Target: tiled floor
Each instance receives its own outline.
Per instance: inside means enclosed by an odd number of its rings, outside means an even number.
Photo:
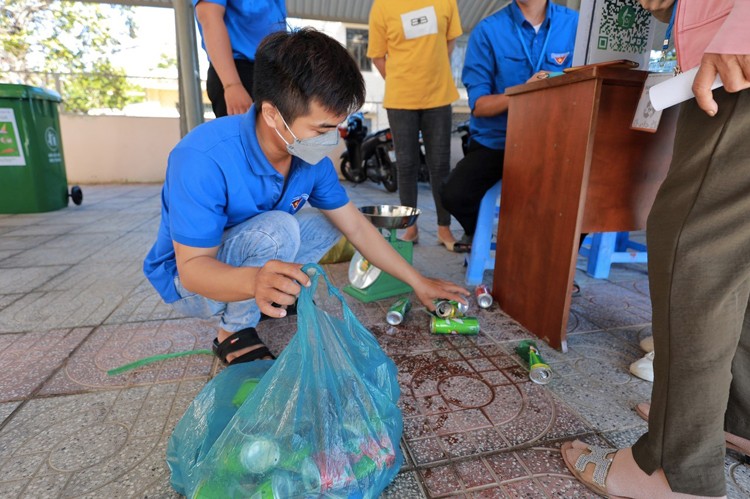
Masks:
[[[216,330],[211,323],[179,316],[161,302],[141,274],[140,264],[155,235],[159,214],[159,186],[88,186],[83,205],[45,214],[0,216],[0,396],[0,497],[174,497],[164,459],[167,437],[192,399],[220,367],[210,356],[192,356],[153,364],[117,377],[107,376],[106,370],[149,355],[209,347]],[[591,497],[569,474],[559,455],[560,442],[573,438],[621,446],[630,444],[647,428],[631,408],[650,397],[650,384],[628,375],[627,366],[642,355],[637,342],[651,332],[646,269],[644,265],[617,265],[607,280],[595,280],[578,271],[582,295],[573,299],[567,355],[542,346],[542,354],[555,370],[552,382],[544,387],[531,383],[513,347],[529,334],[496,307],[476,311],[483,331],[476,337],[435,337],[428,332],[429,317],[416,306],[402,326],[388,327],[383,318],[391,299],[364,305],[348,297],[351,307],[398,365],[404,425],[405,466],[383,496],[397,498]],[[420,188],[420,242],[415,248],[414,266],[431,275],[463,283],[463,258],[435,244],[435,214],[427,185]],[[725,460],[729,497],[750,497],[750,467],[731,452]],[[295,331],[295,318],[264,322],[259,330],[271,349],[278,354]],[[369,182],[348,189],[356,204],[398,204],[398,197]],[[326,266],[331,278],[339,288],[347,283],[347,263]]]

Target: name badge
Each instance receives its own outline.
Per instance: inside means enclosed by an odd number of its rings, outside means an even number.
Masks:
[[[652,103],[649,92],[652,87],[673,77],[672,73],[650,73],[644,83],[644,87],[636,109],[634,117],[631,125],[631,129],[655,133],[658,128],[662,113],[661,109],[657,111]]]
[[[401,16],[405,39],[413,39],[438,33],[438,25],[436,12],[433,6],[423,8],[402,14]]]

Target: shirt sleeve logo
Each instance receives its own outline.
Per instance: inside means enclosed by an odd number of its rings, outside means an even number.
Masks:
[[[404,34],[405,39],[409,40],[438,33],[438,22],[436,13],[433,6],[429,6],[424,8],[408,12],[401,15]]]
[[[290,204],[291,209],[290,213],[292,214],[296,213],[299,209],[303,207],[305,203],[309,196],[308,194],[304,194],[296,197],[294,197]]]
[[[550,54],[554,61],[559,65],[563,65],[563,64],[567,59],[570,53],[571,52],[568,52],[564,53],[552,53]]]

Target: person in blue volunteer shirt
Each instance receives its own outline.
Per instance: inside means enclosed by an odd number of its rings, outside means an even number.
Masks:
[[[465,300],[468,290],[449,282],[425,277],[407,263],[349,200],[327,155],[338,143],[337,125],[364,103],[364,82],[357,65],[340,42],[310,28],[293,32],[277,32],[264,39],[257,50],[255,66],[255,102],[246,114],[214,120],[195,128],[171,151],[162,196],[161,220],[156,241],[144,261],[144,273],[166,303],[185,315],[206,318],[218,316],[221,321],[213,349],[223,362],[234,363],[272,357],[254,330],[263,313],[272,319],[286,316],[286,307],[294,304],[302,285],[309,285],[309,277],[301,271],[302,264],[317,261],[344,235],[372,264],[412,286],[418,298],[432,311],[434,298]],[[319,210],[302,209],[308,203]]]
[[[253,101],[253,66],[256,50],[261,40],[270,33],[286,30],[286,9],[285,0],[192,0],[194,5],[203,47],[207,54],[210,64],[207,74],[206,90],[216,117],[246,113]]]
[[[578,18],[577,12],[547,0],[513,0],[508,6],[481,21],[470,34],[462,76],[462,80],[468,92],[468,99],[471,110],[469,143],[467,153],[445,181],[441,189],[442,203],[466,231],[459,243],[468,249],[476,227],[480,202],[486,191],[502,178],[502,173],[507,123],[508,97],[503,94],[507,88],[540,78],[545,78],[570,66],[572,61]]]

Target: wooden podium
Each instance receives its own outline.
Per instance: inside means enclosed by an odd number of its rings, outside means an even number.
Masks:
[[[591,66],[572,73],[506,89],[510,99],[493,291],[493,295],[504,311],[553,347],[567,351],[566,334],[580,233],[641,230],[645,228],[647,216],[659,187],[666,175],[671,158],[678,107],[665,110],[657,133],[631,130],[630,126],[648,73],[641,71]]]

